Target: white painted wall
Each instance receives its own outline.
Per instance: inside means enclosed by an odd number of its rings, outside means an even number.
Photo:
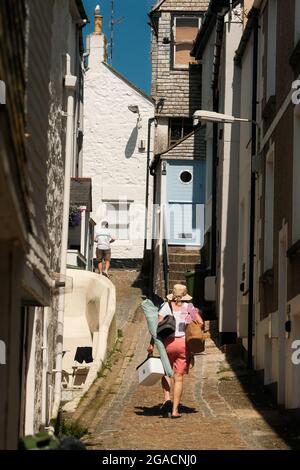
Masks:
[[[212,33],[207,45],[203,54],[202,67],[202,98],[201,96],[202,103],[202,109],[207,110],[213,110],[212,89],[211,90],[212,76],[212,71],[214,51],[214,47],[215,29]],[[211,123],[206,123],[206,135],[205,139],[206,143],[206,190],[205,213],[205,226],[204,230],[206,234],[211,229],[212,213],[212,182],[213,148],[213,127]]]
[[[65,299],[64,347],[63,370],[67,375],[73,372],[72,366],[81,365],[74,361],[75,354],[78,347],[92,347],[93,362],[88,364],[84,362],[82,365],[87,367],[89,371],[82,389],[82,394],[87,390],[96,377],[101,365],[105,358],[110,332],[116,340],[116,332],[111,331],[115,313],[116,305],[116,298],[115,287],[110,280],[97,274],[86,271],[68,269],[67,275],[73,277],[73,291],[66,294]],[[65,409],[73,410],[81,397],[77,397],[77,399],[67,405]]]
[[[219,237],[217,282],[218,288],[218,306],[219,332],[236,332],[237,328],[236,300],[237,296],[237,270],[232,268],[237,265],[237,253],[238,233],[237,222],[239,214],[238,188],[239,180],[239,130],[237,125],[225,124],[223,146],[219,157],[218,176],[218,225]],[[236,115],[237,111],[238,90],[239,84],[235,76],[234,56],[242,34],[242,25],[238,23],[232,23],[225,16],[224,33],[224,45],[221,64],[223,80],[222,94],[223,108],[221,112],[231,115]],[[232,90],[236,92],[235,97]]]
[[[251,137],[251,125],[240,125],[240,140],[239,163],[239,230],[237,272],[238,273],[237,284],[238,293],[237,298],[237,315],[245,308],[241,306],[248,304],[248,295],[243,296],[239,289],[240,284],[242,281],[242,268],[244,263],[246,268],[245,293],[248,289],[249,249],[249,231],[250,209],[251,164],[251,145],[248,145]],[[241,76],[241,95],[240,116],[247,117],[252,115],[252,99],[251,95],[252,91],[249,85],[249,77],[252,77],[252,38],[251,38],[245,51],[243,57]],[[247,339],[243,338],[243,344],[247,349]]]
[[[86,73],[84,90],[85,96],[84,129],[83,174],[87,177],[92,177],[93,218],[98,225],[105,216],[106,201],[113,201],[126,200],[130,202],[130,240],[117,240],[112,246],[112,258],[142,258],[144,245],[146,181],[148,119],[154,117],[154,107],[152,102],[116,74],[107,66],[101,62],[104,58],[104,35],[97,35],[93,33],[89,38],[90,56],[89,67]],[[141,120],[138,127],[137,122],[138,116],[127,109],[131,104],[139,107]],[[144,151],[139,152],[139,144],[142,139],[147,147]],[[149,193],[153,194],[150,187]]]

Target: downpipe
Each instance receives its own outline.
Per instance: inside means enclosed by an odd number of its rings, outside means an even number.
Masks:
[[[47,333],[48,327],[49,311],[49,307],[44,308],[43,323],[43,335],[42,358],[42,364],[43,362],[42,371],[42,393],[41,416],[41,423],[44,428],[47,423],[47,383],[48,361],[48,338]]]
[[[73,152],[73,145],[74,141],[73,137],[74,129],[74,92],[76,88],[77,77],[71,75],[71,58],[69,54],[66,54],[66,75],[64,81],[64,85],[67,91],[67,112],[65,115],[67,119],[66,132],[66,144],[65,165],[64,188],[63,216],[62,235],[61,258],[61,268],[60,272],[63,279],[66,274],[68,239],[69,210],[70,202],[71,169]],[[51,426],[56,420],[58,415],[61,399],[62,366],[63,346],[65,296],[61,293],[58,298],[58,308],[57,331],[56,339],[57,343],[56,350],[56,360],[55,369],[51,372],[55,373],[54,395],[54,399],[51,416]]]
[[[254,294],[254,261],[255,255],[254,251],[255,239],[255,209],[256,187],[256,176],[253,170],[253,158],[256,154],[257,130],[256,122],[257,116],[257,91],[258,79],[257,75],[258,69],[258,18],[256,14],[254,21],[254,31],[253,54],[253,76],[252,99],[252,132],[251,155],[251,182],[250,205],[250,230],[249,253],[249,291],[248,314],[248,335],[247,344],[248,348],[247,357],[247,367],[249,370],[253,369],[253,326]]]

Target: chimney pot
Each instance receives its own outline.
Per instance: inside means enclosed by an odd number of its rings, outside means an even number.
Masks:
[[[95,9],[94,16],[95,27],[94,30],[95,34],[102,34],[103,32],[103,18],[100,13],[101,13],[101,10],[99,5],[97,5]]]

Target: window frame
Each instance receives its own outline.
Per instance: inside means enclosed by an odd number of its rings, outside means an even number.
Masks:
[[[177,11],[172,14],[171,31],[171,52],[170,56],[171,64],[171,69],[176,70],[188,70],[191,65],[198,65],[200,61],[193,62],[192,55],[189,63],[185,64],[175,64],[176,54],[176,20],[184,18],[193,19],[198,19],[198,32],[200,28],[203,20],[203,11],[185,12]],[[191,41],[192,46],[194,41]]]
[[[193,119],[192,118],[184,117],[169,117],[168,128],[168,146],[170,147],[174,145],[194,130],[193,121]],[[172,120],[181,120],[181,134],[180,138],[175,141],[171,141],[172,125],[171,127]],[[184,133],[185,127],[185,123],[188,124],[187,122],[189,119],[191,126],[191,131],[186,133],[187,134]]]
[[[133,201],[125,200],[106,200],[102,202],[105,204],[105,217],[109,220],[109,205],[114,207],[118,207],[116,211],[117,216],[116,221],[112,221],[108,220],[109,224],[109,227],[118,240],[127,242],[130,241],[130,231],[131,213],[131,209]],[[122,219],[121,222],[119,216],[120,210],[120,206],[127,206],[127,209],[125,211],[127,215],[127,223],[122,223]],[[126,230],[128,238],[120,238],[119,230]]]

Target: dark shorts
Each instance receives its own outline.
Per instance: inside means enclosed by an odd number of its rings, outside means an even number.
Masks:
[[[96,255],[98,262],[101,262],[103,260],[107,261],[111,261],[111,250],[106,250],[98,249],[97,247],[96,251]]]

